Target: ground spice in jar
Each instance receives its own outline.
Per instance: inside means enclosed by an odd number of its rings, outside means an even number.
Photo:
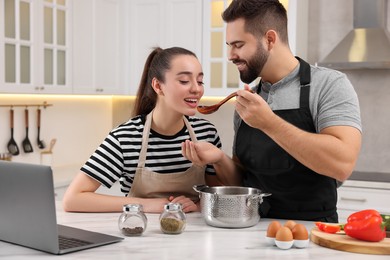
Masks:
[[[169,218],[168,217],[164,218],[161,218],[160,223],[161,229],[164,233],[173,234],[181,233],[184,225],[185,223],[184,221],[173,218]]]
[[[143,227],[133,227],[135,228],[124,227],[123,229],[122,227],[122,231],[121,229],[123,235],[130,236],[141,235],[143,233],[144,229]]]

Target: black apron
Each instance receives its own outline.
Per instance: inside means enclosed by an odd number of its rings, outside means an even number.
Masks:
[[[263,191],[272,193],[272,195],[264,198],[264,202],[260,205],[260,213],[262,217],[275,218],[333,222],[337,222],[338,218],[336,209],[337,197],[337,188],[335,179],[322,175],[316,173],[299,162],[285,151],[262,131],[251,127],[242,121],[237,133],[236,140],[236,154],[242,164],[246,169],[244,176],[243,183],[245,186],[258,188]],[[300,106],[298,109],[278,110],[272,111],[277,115],[288,122],[305,131],[315,133],[315,129],[309,106],[310,83],[311,79],[309,64],[297,57],[300,63],[299,74],[301,87],[300,90]],[[258,88],[258,94],[261,90],[261,81]]]

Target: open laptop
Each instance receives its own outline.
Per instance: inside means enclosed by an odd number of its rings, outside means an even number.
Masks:
[[[55,198],[52,171],[50,166],[39,165],[2,161],[0,159],[0,240],[32,248],[54,254],[63,254],[117,242],[123,240],[123,238],[61,225],[57,225],[55,203]]]

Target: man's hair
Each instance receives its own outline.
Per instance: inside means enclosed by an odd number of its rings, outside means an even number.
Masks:
[[[242,17],[245,21],[245,30],[255,36],[262,37],[269,30],[275,30],[278,34],[282,42],[288,44],[287,21],[287,12],[283,5],[277,0],[233,0],[227,9],[222,13],[222,17],[225,22],[231,22]]]

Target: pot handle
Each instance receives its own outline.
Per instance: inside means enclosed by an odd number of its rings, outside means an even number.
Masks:
[[[262,193],[258,194],[254,194],[247,197],[246,201],[246,205],[249,206],[250,206],[252,200],[255,199],[260,199],[259,202],[260,203],[262,203],[263,199],[263,197],[271,196],[273,194],[269,193]]]
[[[202,192],[203,189],[208,188],[210,187],[204,184],[200,184],[202,185],[194,185],[193,188],[196,192]]]

